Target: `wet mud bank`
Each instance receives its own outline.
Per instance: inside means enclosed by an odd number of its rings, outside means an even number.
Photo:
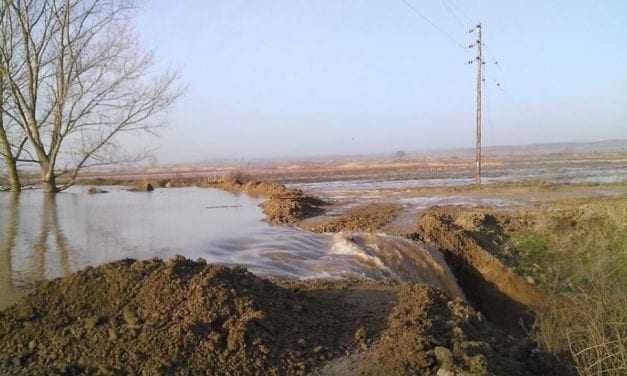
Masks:
[[[396,218],[400,213],[402,209],[401,205],[394,203],[383,203],[375,202],[351,208],[338,215],[332,216],[321,216],[307,220],[302,221],[299,226],[310,231],[322,233],[327,232],[356,231],[359,232],[374,232],[379,231]]]
[[[240,374],[303,375],[317,370],[324,374],[396,375],[413,374],[429,375],[469,374],[523,375],[557,374],[549,358],[527,341],[507,336],[461,299],[453,299],[436,288],[423,284],[400,284],[389,282],[261,279],[241,268],[234,269],[178,258],[166,261],[121,261],[86,270],[48,282],[7,310],[0,312],[0,375],[145,374]]]

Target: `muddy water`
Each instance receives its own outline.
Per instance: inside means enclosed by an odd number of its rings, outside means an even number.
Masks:
[[[26,191],[19,195],[0,193],[0,308],[5,307],[27,292],[38,281],[59,277],[83,268],[125,258],[148,259],[153,257],[166,258],[179,254],[194,259],[202,257],[208,261],[230,265],[243,265],[256,274],[306,279],[321,277],[331,278],[362,277],[377,279],[398,277],[385,265],[369,262],[354,247],[348,252],[330,235],[314,234],[283,226],[273,226],[264,222],[258,199],[213,189],[190,188],[160,189],[150,193],[132,192],[110,186],[107,194],[87,194],[85,187],[77,187],[71,191],[55,195],[45,195],[39,191]]]

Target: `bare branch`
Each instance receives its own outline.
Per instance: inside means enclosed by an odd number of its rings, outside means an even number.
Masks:
[[[70,175],[70,186],[82,168],[109,163],[120,158],[103,158],[104,152],[121,135],[130,132],[153,132],[164,124],[163,114],[181,94],[182,90],[176,87],[180,76],[175,72],[155,74],[156,63],[152,54],[141,49],[129,25],[129,21],[135,13],[136,7],[133,0],[0,0],[4,6],[0,16],[8,32],[0,34],[0,67],[7,72],[6,79],[11,109],[3,112],[23,133],[16,149],[20,161],[35,161],[40,165],[42,181],[57,190],[55,178],[61,174]],[[66,165],[62,173],[55,169],[57,163]],[[29,156],[22,159],[23,152]]]

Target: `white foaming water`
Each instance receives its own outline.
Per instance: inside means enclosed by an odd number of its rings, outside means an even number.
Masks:
[[[451,296],[466,299],[455,278],[445,261],[443,255],[437,250],[423,243],[384,234],[356,233],[338,233],[333,236],[333,245],[330,252],[353,257],[363,263],[365,267],[370,267],[373,279],[391,279],[401,282],[417,282],[429,284],[439,288],[446,292]]]
[[[364,261],[366,265],[373,265],[381,271],[386,273],[388,277],[396,276],[383,262],[376,254],[370,254],[368,250],[372,249],[358,246],[348,234],[338,233],[333,235],[332,245],[330,251],[331,254],[340,255],[353,256]]]

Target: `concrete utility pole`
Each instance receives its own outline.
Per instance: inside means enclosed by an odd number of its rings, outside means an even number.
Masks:
[[[482,56],[482,37],[481,22],[476,27],[469,31],[472,32],[477,31],[477,39],[474,45],[469,48],[476,47],[477,54],[475,62],[477,65],[476,99],[476,167],[475,180],[476,184],[481,184],[481,167],[482,162],[481,147],[482,112],[482,88],[483,80],[482,76],[483,64],[484,64]]]

